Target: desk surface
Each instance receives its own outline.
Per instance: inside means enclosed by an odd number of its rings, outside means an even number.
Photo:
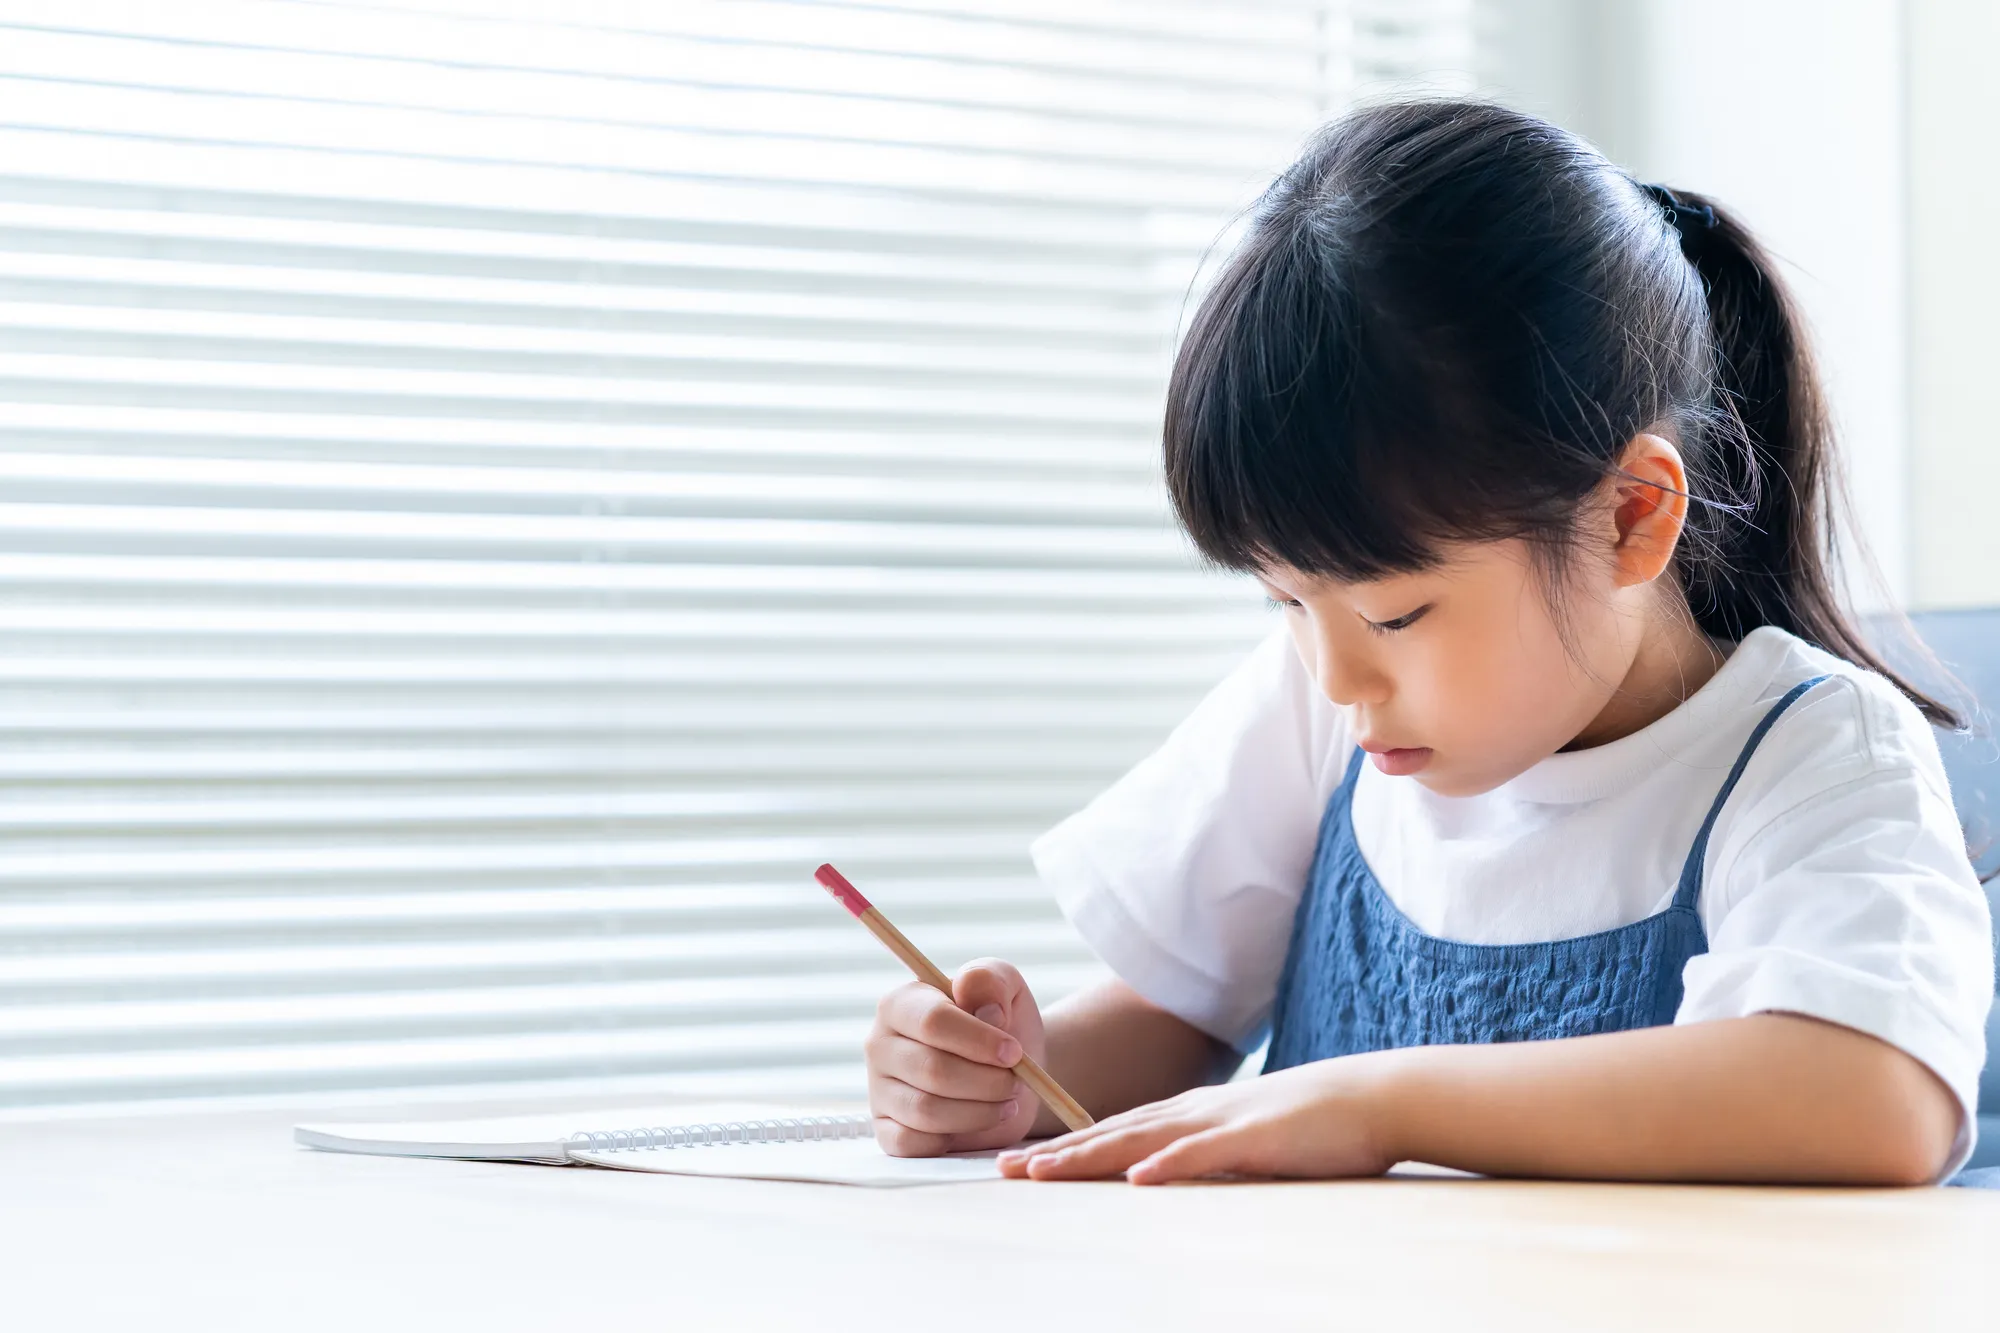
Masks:
[[[1055,1185],[1006,1182],[896,1190],[696,1179],[579,1169],[349,1157],[294,1149],[288,1126],[305,1118],[391,1118],[352,1111],[320,1116],[295,1112],[0,1126],[0,1322],[10,1329],[482,1330],[897,1329],[1452,1329],[1885,1329],[1983,1326],[2000,1306],[2000,1193],[1957,1190],[1870,1191],[1618,1186],[1438,1179],[1138,1188],[1118,1183]]]

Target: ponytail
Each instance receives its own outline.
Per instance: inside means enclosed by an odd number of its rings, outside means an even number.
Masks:
[[[1832,542],[1848,512],[1843,483],[1834,465],[1831,422],[1804,326],[1770,255],[1733,216],[1707,197],[1648,185],[1647,192],[1666,206],[1706,291],[1715,366],[1716,398],[1706,462],[1712,474],[1694,483],[1725,501],[1710,508],[1711,522],[1695,525],[1678,558],[1689,607],[1702,631],[1733,642],[1762,625],[1774,626],[1890,680],[1932,723],[1954,729],[1962,725],[1957,713],[1890,667],[1868,644],[1843,607]]]

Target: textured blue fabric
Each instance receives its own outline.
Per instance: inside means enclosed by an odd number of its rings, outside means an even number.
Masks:
[[[1682,971],[1688,959],[1706,951],[1707,941],[1697,911],[1706,847],[1717,816],[1755,750],[1780,715],[1825,675],[1797,685],[1773,705],[1751,734],[1719,791],[1686,858],[1674,899],[1665,911],[1625,927],[1567,940],[1519,945],[1476,945],[1445,940],[1422,932],[1389,900],[1358,850],[1350,805],[1364,755],[1358,750],[1325,812],[1312,869],[1295,921],[1274,1010],[1266,1072],[1335,1056],[1414,1045],[1536,1040],[1670,1024],[1682,998]]]
[[[1968,1188],[1993,1189],[2000,1190],[2000,1167],[1986,1167],[1963,1170],[1944,1184],[1948,1186]]]

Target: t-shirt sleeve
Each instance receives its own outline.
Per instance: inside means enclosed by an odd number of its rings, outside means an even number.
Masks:
[[[1958,1096],[1963,1109],[1960,1136],[1945,1175],[1956,1171],[1972,1152],[1986,1018],[1993,996],[1993,948],[1988,904],[1970,864],[1932,736],[1911,707],[1906,718],[1864,689],[1829,704],[1852,706],[1868,743],[1860,755],[1773,754],[1789,774],[1722,848],[1713,848],[1703,905],[1711,949],[1688,963],[1678,1023],[1780,1011],[1809,1015],[1875,1036],[1923,1062]]]
[[[1033,860],[1065,913],[1100,958],[1139,994],[1212,1035],[1248,1051],[1260,1039],[1270,1013],[1292,921],[1314,850],[1321,812],[1338,781],[1349,747],[1343,722],[1306,673],[1285,632],[1279,630],[1206,697],[1157,750],[1079,812],[1034,842]]]

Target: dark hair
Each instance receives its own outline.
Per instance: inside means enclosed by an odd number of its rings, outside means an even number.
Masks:
[[[1869,646],[1842,608],[1830,544],[1841,504],[1829,420],[1803,327],[1770,257],[1727,210],[1701,195],[1641,186],[1582,140],[1546,122],[1493,104],[1435,99],[1360,109],[1326,127],[1266,193],[1182,341],[1168,393],[1164,436],[1167,483],[1180,521],[1209,560],[1242,571],[1278,565],[1351,582],[1429,567],[1444,543],[1524,537],[1552,571],[1569,555],[1578,504],[1605,480],[1637,433],[1663,428],[1679,440],[1691,501],[1674,571],[1699,629],[1727,641],[1769,624],[1888,678],[1933,722],[1956,727],[1955,713],[1892,670]]]

